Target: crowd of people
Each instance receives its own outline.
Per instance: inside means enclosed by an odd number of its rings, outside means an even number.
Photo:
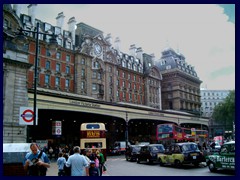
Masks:
[[[35,143],[31,143],[30,148],[31,152],[27,153],[24,159],[23,164],[24,168],[26,171],[28,176],[45,176],[47,170],[50,166],[50,162],[54,156],[56,160],[58,168],[58,174],[56,171],[56,175],[61,176],[101,176],[104,170],[105,164],[105,159],[103,154],[99,148],[94,152],[90,149],[85,149],[81,151],[80,147],[76,146],[69,149],[67,145],[64,148],[56,147],[55,150],[51,147],[47,150],[43,148],[39,148],[39,146]],[[32,162],[36,161],[35,164]]]

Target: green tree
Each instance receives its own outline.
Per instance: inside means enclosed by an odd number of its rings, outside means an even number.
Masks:
[[[235,122],[235,90],[232,90],[223,102],[217,105],[214,109],[212,117],[213,117],[214,121],[220,125],[223,125],[227,131],[231,130],[232,132],[233,128],[233,122]]]

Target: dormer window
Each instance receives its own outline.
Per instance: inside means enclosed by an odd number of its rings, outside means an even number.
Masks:
[[[45,32],[51,30],[51,25],[46,23],[45,24],[45,29],[44,30]]]
[[[57,35],[61,34],[61,28],[57,27],[55,27],[55,33],[54,31],[55,35]]]

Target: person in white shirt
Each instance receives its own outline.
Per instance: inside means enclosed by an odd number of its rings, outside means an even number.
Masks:
[[[85,176],[83,175],[89,176],[89,164],[86,159],[83,155],[80,155],[80,148],[79,146],[75,146],[73,150],[74,152],[74,154],[70,156],[69,157],[66,163],[67,168],[68,167],[71,167],[71,176]],[[86,170],[86,175],[85,173]]]

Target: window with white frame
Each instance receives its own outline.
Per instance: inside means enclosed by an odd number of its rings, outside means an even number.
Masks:
[[[50,70],[50,61],[47,60],[46,63],[46,69]]]
[[[81,60],[81,64],[84,65],[85,65],[85,59],[83,57]]]
[[[84,90],[85,88],[85,82],[83,80],[81,83],[81,89]]]
[[[123,87],[125,87],[125,81],[123,81]]]
[[[61,54],[62,53],[58,52],[56,54],[56,59],[60,59],[61,58]]]
[[[117,90],[116,95],[119,99],[119,91],[118,92]]]
[[[98,71],[97,79],[100,80],[102,78],[102,74],[99,72]]]
[[[70,80],[68,79],[66,79],[65,82],[65,87],[68,88],[69,88],[70,84]]]
[[[171,69],[171,65],[167,65],[166,67],[167,71],[169,69]]]
[[[50,75],[49,74],[45,74],[45,84],[49,84],[50,82]]]
[[[82,69],[81,74],[82,77],[85,77],[85,69]]]
[[[93,79],[96,79],[97,77],[97,72],[95,71],[93,71],[92,76]]]
[[[55,85],[58,86],[60,86],[60,77],[56,77],[55,81]]]
[[[66,74],[70,74],[70,67],[68,66],[66,66]]]
[[[66,55],[66,62],[70,62],[70,55]]]
[[[58,62],[56,65],[56,72],[60,72],[60,64]]]
[[[92,86],[92,91],[97,91],[97,84],[93,83]]]

